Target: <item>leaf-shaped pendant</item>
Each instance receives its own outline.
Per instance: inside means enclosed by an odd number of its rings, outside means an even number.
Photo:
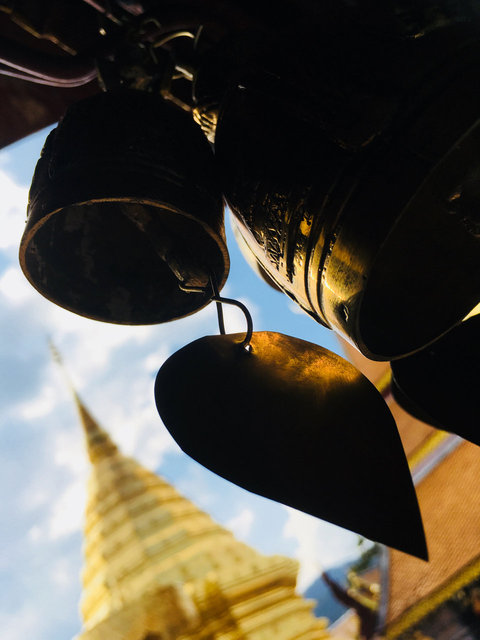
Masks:
[[[358,370],[341,357],[315,344],[274,332],[254,332],[246,349],[242,334],[208,336],[192,342],[171,356],[160,369],[155,383],[155,395],[158,411],[170,433],[185,452],[210,470],[244,488],[359,533],[372,539],[425,559],[427,552],[420,512],[407,463],[393,417],[379,392]]]

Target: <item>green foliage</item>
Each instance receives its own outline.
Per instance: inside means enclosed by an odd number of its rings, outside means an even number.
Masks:
[[[368,569],[369,569],[373,562],[380,552],[380,546],[378,543],[374,543],[366,548],[367,542],[365,538],[359,536],[358,542],[358,546],[361,552],[359,559],[351,566],[351,570],[358,574],[361,574]]]

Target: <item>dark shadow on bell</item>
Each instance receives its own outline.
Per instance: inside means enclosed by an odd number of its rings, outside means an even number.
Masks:
[[[392,392],[398,403],[413,416],[436,427],[452,432],[480,446],[480,429],[478,424],[480,383],[480,315],[475,315],[458,325],[435,343],[411,356],[391,362],[392,374]]]

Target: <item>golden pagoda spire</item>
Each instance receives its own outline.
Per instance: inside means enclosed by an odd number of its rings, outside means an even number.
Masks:
[[[91,462],[94,463],[105,457],[107,457],[118,451],[117,447],[113,442],[105,430],[101,428],[85,406],[78,394],[64,365],[62,358],[54,343],[49,338],[48,343],[53,359],[59,366],[63,374],[71,393],[78,412],[81,424],[85,435],[87,452]]]
[[[74,399],[86,439],[87,451],[90,460],[93,464],[118,452],[118,448],[113,442],[105,430],[102,429],[91,415],[75,391],[73,391]]]
[[[280,556],[266,557],[235,539],[232,533],[215,522],[164,480],[121,453],[105,431],[98,425],[69,382],[86,436],[87,448],[92,465],[89,481],[85,525],[83,592],[81,606],[84,627],[77,640],[264,640],[322,640],[330,637],[326,629],[327,621],[316,619],[311,612],[313,604],[295,593],[298,565],[296,561]],[[60,361],[59,353],[52,348],[55,360]]]

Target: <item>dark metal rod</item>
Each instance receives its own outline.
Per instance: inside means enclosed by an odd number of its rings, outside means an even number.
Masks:
[[[51,83],[55,86],[70,87],[80,86],[89,82],[97,76],[93,60],[72,57],[58,58],[28,49],[16,43],[0,38],[0,63],[25,75],[24,79],[34,82],[32,78],[38,78],[46,83]]]
[[[67,83],[58,81],[44,79],[14,70],[13,68],[0,65],[0,75],[20,79],[31,83],[54,87],[67,88],[72,88],[84,85],[86,81],[75,82],[71,81]]]
[[[222,335],[226,333],[224,320],[223,307],[221,302],[217,300],[216,303],[217,314],[218,320],[219,330]],[[219,293],[217,284],[216,279],[213,274],[211,277],[211,282],[213,293],[214,299],[219,297]]]
[[[99,2],[95,0],[84,0],[85,3],[89,5],[97,11],[102,14],[116,24],[121,26],[121,20],[111,12],[109,5],[111,3],[107,2],[105,7],[105,3]]]

